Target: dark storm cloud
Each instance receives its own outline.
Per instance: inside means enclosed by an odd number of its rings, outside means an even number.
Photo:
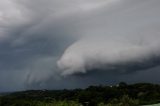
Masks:
[[[1,25],[0,26],[1,30],[2,30],[0,34],[1,35],[0,50],[1,50],[0,55],[0,77],[1,83],[0,90],[6,91],[9,90],[14,90],[21,89],[29,84],[42,82],[55,75],[56,68],[55,67],[56,59],[59,54],[68,43],[73,40],[67,40],[71,38],[69,37],[65,38],[64,34],[68,35],[67,34],[67,32],[59,30],[64,28],[62,28],[62,23],[58,24],[58,26],[56,22],[51,23],[53,22],[50,18],[49,22],[42,22],[42,19],[38,19],[38,16],[42,18],[43,14],[45,17],[45,14],[40,13],[44,13],[39,10],[35,10],[35,12],[31,13],[31,11],[35,9],[33,8],[29,8],[29,7],[25,5],[25,7],[22,5],[16,3],[18,2],[14,2],[9,0],[7,1],[0,1],[5,4],[3,5],[9,6],[14,11],[19,11],[18,7],[19,8],[21,8],[22,14],[20,11],[20,16],[24,14],[23,12],[25,12],[24,16],[20,17],[20,20],[16,18],[15,14],[13,12],[13,16],[6,16],[11,12],[13,11],[6,9],[7,12],[5,13],[5,9],[0,11],[5,17],[3,17],[0,21]],[[36,15],[41,14],[41,17]],[[36,16],[31,16],[34,15]],[[23,20],[22,22],[20,21]]]
[[[160,25],[160,21],[158,17],[160,17],[158,13],[159,9],[159,1],[153,0],[155,1],[125,1],[121,0],[123,1],[118,5],[118,3],[114,9],[114,6],[110,9],[104,14],[104,11],[96,13],[91,15],[96,16],[89,21],[84,28],[88,28],[87,32],[83,33],[83,37],[79,40],[68,47],[61,58],[58,62],[59,69],[62,69],[62,75],[69,75],[77,73],[86,73],[90,70],[97,68],[105,68],[106,71],[112,70],[121,71],[121,70],[126,71],[135,71],[153,67],[159,65],[160,49],[159,45],[160,39],[159,33]]]
[[[136,79],[136,75],[147,75],[144,73],[149,73],[150,71],[144,71],[144,70],[132,73],[128,72],[124,74],[124,70],[117,72],[116,70],[122,67],[121,69],[131,70],[131,72],[134,72],[135,66],[139,70],[148,68],[159,65],[159,49],[157,45],[159,44],[159,16],[159,1],[155,0],[128,1],[126,0],[44,0],[1,0],[0,3],[0,72],[0,91],[29,89],[60,88],[66,88],[85,87],[91,84],[104,84],[106,83],[111,84],[116,83],[121,80],[129,80],[130,76],[134,76],[133,81],[143,80],[143,78]],[[149,45],[144,46],[147,42],[154,49],[145,49],[148,53],[153,52],[157,55],[156,59],[145,59],[149,62],[144,63],[141,59],[139,64],[131,64],[131,67],[127,64],[115,68],[115,64],[111,64],[115,69],[115,71],[86,71],[86,74],[76,74],[77,68],[83,70],[86,64],[92,67],[92,61],[94,54],[87,52],[87,47],[95,51],[99,51],[103,50],[98,48],[108,44],[109,49],[107,53],[111,53],[112,49],[115,45],[119,45],[119,50],[123,50],[122,45],[127,45],[124,47],[131,48],[135,44],[140,45],[142,51]],[[66,49],[66,47],[69,54],[73,54],[69,59],[74,59],[75,51],[79,52],[78,58],[72,61],[75,63],[74,68],[70,61],[71,66],[69,70],[60,70],[57,66],[57,62]],[[87,59],[85,63],[79,63],[79,59],[84,59],[79,57],[84,56],[85,53]],[[62,57],[60,67],[67,66],[68,62],[64,62]],[[120,43],[114,44],[114,40],[112,38],[120,39]],[[69,74],[74,74],[76,75],[66,76],[60,76],[64,73]],[[100,43],[102,39],[110,43]],[[104,50],[102,57],[108,56]],[[97,64],[98,57],[93,62],[93,64]],[[122,38],[130,38],[133,40],[125,40]],[[97,43],[92,43],[96,37]],[[68,53],[62,56],[68,58]],[[104,60],[99,62],[106,63],[106,60]],[[159,73],[157,68],[156,72],[151,70],[152,72]],[[128,55],[129,57],[134,55]]]

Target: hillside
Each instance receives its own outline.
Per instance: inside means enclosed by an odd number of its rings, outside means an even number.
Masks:
[[[0,106],[80,106],[78,105],[87,106],[133,106],[146,105],[160,103],[160,85],[147,83],[140,83],[129,85],[123,82],[122,82],[115,86],[101,86],[103,85],[97,86],[89,86],[89,87],[85,89],[81,89],[65,90],[67,89],[61,90],[30,90],[26,91],[16,92],[2,96],[0,98]]]

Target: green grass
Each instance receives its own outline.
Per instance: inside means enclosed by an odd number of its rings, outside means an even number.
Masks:
[[[48,102],[42,101],[37,101],[23,100],[15,100],[13,101],[5,102],[0,104],[0,106],[79,106],[81,105],[77,102],[73,101],[52,101]]]
[[[152,105],[143,105],[146,106],[160,106],[160,104],[154,104]]]

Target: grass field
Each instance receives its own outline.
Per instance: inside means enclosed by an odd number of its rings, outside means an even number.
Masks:
[[[160,106],[160,104],[154,104],[152,105],[143,105],[146,106]]]

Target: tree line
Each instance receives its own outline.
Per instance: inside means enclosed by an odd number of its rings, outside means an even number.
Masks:
[[[160,103],[160,85],[156,84],[145,83],[129,84],[124,83],[126,82],[122,82],[117,85],[113,86],[107,86],[103,85],[95,86],[89,86],[88,88],[84,89],[79,89],[67,90],[68,89],[61,90],[30,90],[18,92],[11,93],[0,97],[0,106],[136,106],[150,104]]]

